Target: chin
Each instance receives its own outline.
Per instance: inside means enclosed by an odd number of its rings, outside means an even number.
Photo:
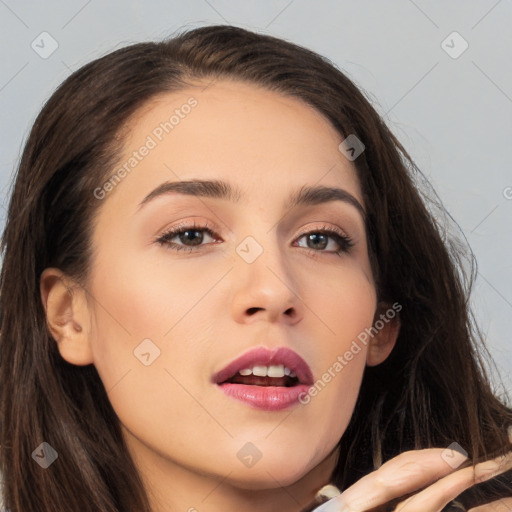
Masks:
[[[270,470],[267,472],[264,470],[254,474],[251,470],[247,471],[241,472],[234,477],[230,478],[232,485],[240,489],[256,491],[257,490],[276,489],[293,485],[305,476],[306,472],[296,472],[293,474],[284,474]]]
[[[230,477],[234,484],[241,489],[256,490],[270,489],[290,486],[296,483],[308,474],[318,463],[313,462],[305,455],[302,460],[297,460],[297,457],[288,457],[286,453],[280,452],[273,457],[267,458],[263,457],[251,467],[247,467],[241,466],[234,471]]]

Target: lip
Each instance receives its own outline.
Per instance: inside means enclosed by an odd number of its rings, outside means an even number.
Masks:
[[[286,347],[282,347],[272,350],[263,347],[259,347],[248,351],[230,363],[212,377],[212,381],[229,397],[261,410],[270,411],[278,411],[298,404],[302,395],[306,394],[309,388],[314,382],[313,374],[308,364],[294,351]],[[299,383],[292,387],[247,385],[225,382],[240,370],[257,365],[277,365],[282,364],[296,373]]]
[[[257,347],[246,352],[234,360],[213,376],[212,382],[216,384],[220,384],[235,375],[239,370],[251,367],[255,365],[283,365],[296,373],[299,384],[301,384],[309,386],[313,384],[314,380],[312,372],[309,366],[302,357],[292,350],[286,347],[280,347],[273,350],[263,347]]]
[[[242,402],[254,408],[266,411],[279,411],[290,407],[299,403],[301,396],[305,396],[308,392],[309,386],[301,384],[290,387],[263,386],[228,383],[224,383],[217,386],[229,397]]]

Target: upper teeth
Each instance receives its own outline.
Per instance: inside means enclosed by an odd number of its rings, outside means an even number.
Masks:
[[[288,368],[283,365],[274,365],[266,366],[260,365],[256,365],[251,368],[248,368],[239,370],[239,374],[243,376],[253,375],[263,377],[280,377],[289,376],[292,378],[296,378],[296,373],[292,371]]]

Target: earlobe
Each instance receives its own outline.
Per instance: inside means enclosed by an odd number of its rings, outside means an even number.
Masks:
[[[59,351],[63,359],[72,364],[79,365],[93,364],[93,355],[91,346],[89,329],[85,328],[89,325],[89,310],[85,295],[85,290],[57,268],[48,268],[43,271],[40,281],[40,287],[41,297],[46,314],[47,325],[51,335],[57,343]]]
[[[400,319],[397,311],[394,307],[387,303],[380,303],[374,318],[372,331],[374,334],[369,343],[367,353],[367,366],[377,366],[386,360],[395,346],[400,330]]]

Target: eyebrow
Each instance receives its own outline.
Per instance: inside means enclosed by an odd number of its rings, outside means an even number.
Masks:
[[[176,193],[193,196],[214,198],[227,200],[232,202],[239,203],[245,196],[243,192],[237,187],[225,181],[219,180],[205,180],[196,179],[192,180],[172,182],[164,182],[151,191],[140,203],[138,208],[139,210],[146,204],[158,197],[172,193]],[[285,204],[285,209],[288,210],[298,206],[302,206],[315,205],[333,201],[341,201],[351,205],[357,209],[365,220],[366,214],[365,210],[356,198],[346,190],[337,187],[317,186],[308,186],[304,185],[290,196]]]

